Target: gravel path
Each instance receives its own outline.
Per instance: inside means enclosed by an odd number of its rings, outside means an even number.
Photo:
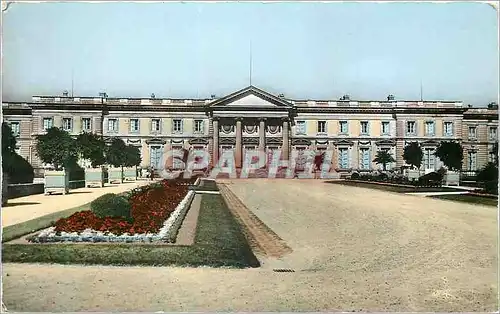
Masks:
[[[108,193],[119,193],[127,191],[139,186],[147,185],[153,183],[150,181],[138,181],[134,182],[129,182],[117,185],[107,185],[102,188],[82,188],[71,190],[69,194],[65,195],[59,194],[47,195],[41,194],[33,195],[12,199],[8,201],[8,206],[1,208],[2,220],[2,226],[4,227],[16,224],[49,214],[80,206],[90,202],[98,197]]]
[[[239,270],[200,268],[76,267],[78,266],[4,264],[4,302],[11,311],[241,311],[449,311],[493,311],[497,309],[497,208],[459,203],[347,186],[327,184],[317,180],[258,180],[226,180],[231,189],[257,216],[292,248],[293,252],[278,259],[263,258],[263,268]],[[274,273],[272,268],[292,268],[295,273]]]

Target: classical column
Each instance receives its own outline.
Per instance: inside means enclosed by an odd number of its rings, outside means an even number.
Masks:
[[[213,140],[212,165],[215,167],[217,165],[219,157],[219,122],[215,117],[212,121],[213,131]]]
[[[242,118],[236,118],[236,143],[235,164],[236,168],[241,168],[242,164],[241,165],[242,157]]]
[[[259,118],[259,150],[261,151],[265,151],[265,123],[266,119],[265,118],[261,118],[260,120]]]
[[[283,139],[282,154],[284,160],[289,160],[289,122],[288,118],[285,118],[284,120],[283,118],[282,135]]]

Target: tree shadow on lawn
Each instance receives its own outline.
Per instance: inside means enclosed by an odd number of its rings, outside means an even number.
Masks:
[[[491,206],[497,207],[498,205],[498,198],[481,196],[480,195],[468,194],[461,194],[457,195],[441,195],[427,196],[430,198],[445,200],[450,201],[480,205]]]
[[[231,267],[236,268],[259,267],[260,263],[253,253],[237,222],[227,207],[221,195],[204,194],[202,197],[194,244],[190,246],[171,246],[148,244],[12,244],[4,244],[2,250],[3,262],[32,263],[87,264],[114,265],[138,265],[161,266],[173,265],[178,266],[192,266]]]

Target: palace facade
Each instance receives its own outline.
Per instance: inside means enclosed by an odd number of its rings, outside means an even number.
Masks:
[[[280,95],[273,95],[252,85],[224,97],[207,99],[157,99],[153,95],[148,99],[128,98],[50,96],[34,96],[29,103],[11,102],[2,104],[4,122],[8,122],[18,138],[18,153],[29,161],[35,169],[43,169],[42,165],[35,152],[35,136],[53,126],[60,127],[74,135],[84,131],[102,134],[107,140],[117,136],[127,143],[140,148],[143,167],[161,168],[165,161],[163,156],[166,151],[183,148],[209,151],[211,155],[211,164],[215,164],[223,151],[230,149],[235,150],[236,166],[241,168],[243,155],[249,150],[262,150],[270,154],[280,149],[285,160],[306,149],[333,151],[332,168],[338,171],[368,171],[382,168],[372,161],[378,149],[391,152],[396,161],[389,168],[404,166],[403,149],[407,143],[416,141],[420,143],[424,152],[422,169],[428,172],[439,168],[442,164],[433,154],[440,141],[452,140],[461,142],[464,148],[464,170],[476,171],[495,157],[492,151],[493,144],[498,140],[498,109],[494,105],[487,108],[466,108],[461,101],[400,101],[389,95],[385,101],[365,101],[351,100],[347,95],[338,100],[293,100]]]

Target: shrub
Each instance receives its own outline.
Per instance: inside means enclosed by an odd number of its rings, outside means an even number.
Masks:
[[[91,202],[90,206],[91,210],[94,214],[100,218],[111,217],[120,217],[131,218],[131,207],[127,199],[122,196],[117,195],[113,193],[109,193],[103,195]]]
[[[491,180],[493,181],[488,181],[483,183],[483,191],[489,194],[498,194],[498,181],[496,180]]]
[[[443,178],[443,174],[440,172],[432,172],[418,178],[418,185],[423,186],[440,186],[442,183]]]
[[[9,176],[9,183],[11,184],[28,183],[32,183],[34,178],[34,170],[28,161],[21,156],[15,153],[7,153],[2,156],[3,158],[3,169]]]
[[[356,180],[358,180],[360,177],[359,173],[355,172],[351,175],[351,179]]]
[[[381,173],[379,174],[375,177],[377,181],[379,181],[383,182],[388,181],[388,177],[389,178],[387,174],[385,173]]]
[[[477,181],[481,182],[481,184],[483,187],[484,191],[490,194],[498,194],[498,167],[493,163],[488,163],[485,167],[481,169],[477,176]]]

